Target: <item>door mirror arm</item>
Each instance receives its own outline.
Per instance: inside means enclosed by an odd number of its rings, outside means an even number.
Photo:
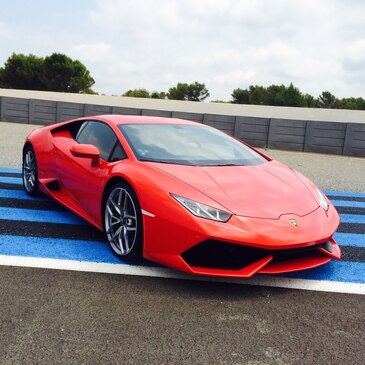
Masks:
[[[83,158],[90,158],[91,160],[91,164],[94,168],[95,167],[99,166],[100,162],[100,153],[98,149],[93,145],[89,144],[76,144],[72,146],[71,145],[70,152],[71,152],[73,156]]]

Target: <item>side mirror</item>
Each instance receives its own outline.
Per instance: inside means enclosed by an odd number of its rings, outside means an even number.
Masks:
[[[90,144],[76,144],[71,146],[70,151],[75,157],[86,158],[91,158],[92,162],[92,166],[98,166],[100,162],[100,153],[98,149],[94,146]]]

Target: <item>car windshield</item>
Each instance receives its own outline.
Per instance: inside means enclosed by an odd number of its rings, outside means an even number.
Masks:
[[[251,149],[233,138],[218,130],[204,126],[195,125],[173,124],[120,124],[118,126],[127,140],[137,159],[141,161],[145,161],[185,165],[204,166],[257,165],[266,162],[267,160]]]

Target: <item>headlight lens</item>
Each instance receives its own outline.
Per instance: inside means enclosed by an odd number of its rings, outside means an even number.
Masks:
[[[326,211],[328,211],[329,207],[329,204],[324,194],[318,189],[317,190],[318,200],[321,207]]]
[[[231,215],[230,213],[217,209],[195,201],[176,195],[171,193],[171,196],[175,199],[194,215],[203,218],[216,221],[222,222],[226,222],[230,219]]]

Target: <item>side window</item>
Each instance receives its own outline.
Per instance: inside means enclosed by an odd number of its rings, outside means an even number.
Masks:
[[[91,144],[98,148],[100,152],[100,156],[103,160],[108,161],[116,161],[127,157],[121,146],[115,134],[110,127],[105,124],[101,122],[91,121],[86,121],[81,127],[76,137],[76,141],[81,144]]]
[[[111,153],[109,158],[109,162],[112,162],[121,160],[126,158],[127,157],[119,142],[117,141]]]

